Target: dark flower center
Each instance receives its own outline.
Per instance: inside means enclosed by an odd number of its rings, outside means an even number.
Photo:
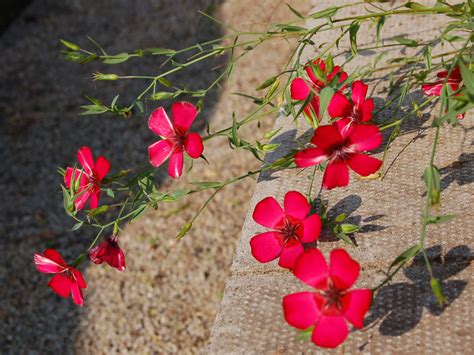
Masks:
[[[286,217],[283,225],[279,230],[279,232],[283,235],[284,239],[284,243],[286,243],[292,240],[299,240],[299,232],[302,226],[300,222],[295,219],[288,217]]]

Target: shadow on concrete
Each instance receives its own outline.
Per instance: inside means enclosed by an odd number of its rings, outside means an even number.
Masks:
[[[458,298],[468,284],[465,280],[450,279],[469,266],[472,256],[470,248],[464,244],[453,248],[442,256],[441,246],[437,245],[427,249],[428,255],[432,263],[434,275],[441,282],[443,291],[448,303],[441,308],[430,287],[430,277],[422,255],[415,257],[411,265],[403,270],[405,276],[412,282],[401,282],[390,284],[380,289],[375,296],[371,312],[366,320],[367,326],[380,324],[379,329],[380,333],[387,336],[396,336],[404,334],[414,328],[421,321],[424,309],[437,317]]]
[[[86,35],[91,36],[112,54],[142,48],[159,47],[179,49],[203,41],[221,37],[221,28],[198,14],[198,10],[210,12],[221,2],[212,0],[151,0],[136,2],[125,0],[106,2],[90,0],[65,2],[51,0],[33,2],[5,31],[0,38],[1,57],[0,62],[0,161],[0,247],[2,254],[0,265],[0,347],[2,353],[73,353],[74,333],[82,311],[69,300],[59,298],[46,286],[49,279],[47,275],[37,273],[33,263],[33,253],[49,247],[56,247],[68,261],[84,251],[94,234],[87,229],[74,233],[69,230],[74,223],[64,214],[59,186],[62,179],[56,172],[57,168],[74,163],[77,148],[89,144],[96,156],[104,154],[111,162],[111,174],[122,168],[136,166],[147,162],[147,146],[156,140],[156,136],[148,130],[146,122],[150,111],[163,102],[146,101],[146,114],[135,113],[129,118],[104,115],[99,117],[81,116],[79,106],[87,103],[86,94],[109,103],[116,94],[121,94],[118,103],[123,106],[128,104],[149,84],[142,81],[92,82],[91,77],[93,72],[115,73],[123,75],[155,75],[161,71],[157,57],[145,57],[117,65],[107,65],[95,62],[85,65],[67,62],[59,57],[59,39],[64,38],[85,48],[93,48]],[[171,77],[173,84],[181,83],[190,89],[205,89],[220,73],[215,68],[222,62],[209,59]],[[212,91],[208,97],[195,128],[202,128],[211,114],[219,95],[218,91]]]

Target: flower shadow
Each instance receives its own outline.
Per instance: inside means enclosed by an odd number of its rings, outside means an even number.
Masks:
[[[441,180],[441,190],[444,190],[450,186],[454,181],[460,186],[468,184],[474,182],[474,176],[472,172],[474,168],[474,153],[461,153],[457,160],[449,165],[439,169],[439,171],[442,177]]]
[[[465,245],[456,246],[442,256],[440,244],[426,249],[432,264],[434,275],[441,283],[443,291],[447,301],[444,307],[440,307],[430,287],[430,277],[421,254],[415,257],[411,265],[403,270],[405,276],[412,282],[398,282],[383,287],[375,296],[371,312],[366,320],[366,326],[379,324],[379,331],[382,335],[391,336],[401,335],[411,330],[421,321],[424,309],[436,316],[441,315],[461,294],[468,283],[463,280],[450,279],[468,266],[472,257],[469,247]]]

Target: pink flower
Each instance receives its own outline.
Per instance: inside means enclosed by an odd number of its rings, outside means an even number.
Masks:
[[[361,153],[361,152],[373,150],[380,146],[382,142],[382,136],[376,125],[350,125],[350,119],[346,118],[337,121],[331,125],[319,126],[315,131],[311,141],[316,147],[303,150],[295,154],[295,162],[298,167],[307,167],[320,164],[327,160],[328,164],[325,170],[322,186],[326,189],[331,189],[337,187],[347,186],[349,182],[349,175],[348,166],[358,174],[362,176],[367,176],[374,173],[380,168],[382,161]]]
[[[172,122],[162,106],[153,111],[149,119],[148,124],[150,130],[160,136],[162,140],[156,142],[148,147],[149,158],[150,164],[156,167],[161,166],[169,157],[168,173],[170,177],[177,178],[181,176],[183,168],[183,151],[185,150],[190,157],[194,159],[199,158],[203,151],[203,144],[200,135],[189,130],[197,114],[197,110],[194,105],[188,102],[176,102],[171,107],[173,118]]]
[[[79,169],[68,167],[65,174],[64,181],[67,188],[71,188],[73,177],[74,175],[74,182],[78,183],[78,187],[75,191],[77,197],[74,202],[77,211],[81,210],[90,198],[90,208],[94,209],[98,207],[100,195],[100,183],[110,170],[110,162],[104,157],[100,155],[94,163],[94,161],[91,150],[88,146],[82,146],[77,153],[77,158],[83,169]]]
[[[257,204],[253,213],[253,219],[259,224],[272,230],[254,236],[250,241],[252,255],[260,262],[264,263],[269,262],[279,257],[279,266],[286,268],[291,269],[299,255],[304,251],[302,243],[308,243],[316,241],[319,236],[321,228],[321,223],[319,215],[315,214],[308,215],[310,211],[310,206],[306,198],[300,193],[296,191],[290,191],[285,195],[284,202],[284,209],[282,209],[276,200],[272,197],[268,197],[264,199]]]
[[[430,96],[440,96],[443,85],[448,75],[448,71],[442,71],[437,73],[437,77],[441,79],[435,82],[436,83],[424,84],[422,86],[422,90],[425,95]],[[457,91],[462,82],[462,79],[459,67],[456,67],[451,73],[451,74],[447,80],[446,83],[453,91]]]
[[[118,244],[118,237],[114,235],[110,237],[105,239],[102,243],[95,247],[90,250],[89,255],[92,261],[96,264],[100,264],[104,262],[108,263],[112,267],[116,268],[120,271],[125,270],[126,266],[124,253]]]
[[[52,288],[55,293],[62,297],[67,298],[72,294],[72,298],[75,304],[79,306],[83,306],[84,302],[81,288],[82,289],[87,287],[83,277],[80,271],[71,266],[67,265],[59,253],[53,249],[48,249],[44,251],[43,255],[35,253],[34,260],[38,271],[44,273],[51,273],[55,274],[48,284],[48,286]]]
[[[352,85],[352,103],[340,92],[335,93],[328,107],[328,113],[333,118],[341,117],[350,119],[352,123],[358,123],[370,121],[373,115],[374,104],[372,99],[366,99],[366,97],[368,86],[359,80],[354,82]]]
[[[353,324],[357,328],[362,328],[364,324],[364,318],[371,305],[372,293],[370,289],[363,289],[349,290],[353,285],[358,277],[360,269],[360,265],[350,257],[344,249],[334,249],[330,255],[330,265],[328,266],[324,257],[318,249],[312,248],[303,253],[297,260],[293,269],[294,275],[308,285],[315,288],[315,292],[301,292],[288,295],[283,298],[283,307],[285,319],[290,325],[303,330],[313,326],[312,341],[319,346],[329,348],[334,348],[341,344],[348,335],[348,328],[346,320]]]
[[[317,79],[310,65],[306,65],[305,70],[310,80],[309,81],[302,78],[295,78],[292,82],[290,88],[291,98],[295,100],[299,100],[303,101],[307,99],[312,90],[318,94],[326,85],[325,83]],[[319,98],[316,94],[304,110],[304,112],[308,117],[312,117],[311,110],[314,112],[319,120]],[[329,83],[340,71],[340,66],[335,66],[330,74],[326,73],[327,83]],[[311,63],[315,66],[319,66],[325,73],[326,69],[325,62],[321,59],[317,59]],[[347,72],[341,71],[339,79],[339,83],[344,82],[348,77]]]

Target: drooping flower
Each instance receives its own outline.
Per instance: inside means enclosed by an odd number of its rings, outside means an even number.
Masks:
[[[312,292],[301,292],[288,295],[283,298],[283,308],[286,321],[291,325],[302,330],[314,326],[311,339],[318,346],[329,348],[334,348],[341,344],[348,335],[347,321],[353,324],[355,328],[362,328],[364,324],[364,318],[371,305],[372,293],[370,289],[359,289],[349,290],[358,278],[360,266],[356,261],[352,259],[344,249],[336,249],[331,252],[329,267],[319,249],[311,248],[303,253],[297,260],[293,269],[294,275],[302,281],[316,290]]]
[[[162,139],[152,144],[148,147],[149,159],[151,165],[158,167],[164,163],[169,157],[168,172],[169,176],[176,178],[181,176],[183,168],[183,152],[185,151],[191,158],[195,159],[200,157],[203,151],[203,143],[199,134],[194,132],[188,132],[197,114],[197,110],[195,106],[188,102],[176,102],[171,106],[173,122],[168,116],[162,106],[153,111],[148,122],[149,129],[161,137]]]
[[[339,120],[330,125],[319,126],[315,131],[311,141],[316,147],[305,149],[295,154],[295,162],[298,167],[307,167],[316,165],[328,161],[323,178],[322,186],[326,189],[347,186],[349,182],[349,175],[348,166],[359,175],[366,176],[375,173],[380,167],[383,161],[361,153],[378,148],[382,142],[382,136],[377,126],[369,124],[360,125],[354,124],[350,124],[349,118]]]
[[[101,243],[95,247],[90,250],[89,254],[91,261],[96,264],[100,264],[104,262],[108,263],[112,267],[116,268],[120,271],[125,270],[126,266],[124,253],[118,244],[118,238],[116,235],[112,235]]]
[[[76,197],[74,202],[75,204],[76,211],[82,210],[89,199],[90,199],[90,208],[94,209],[98,207],[100,195],[100,183],[108,173],[110,169],[110,163],[105,157],[99,156],[95,162],[90,148],[87,146],[83,146],[78,150],[77,155],[78,161],[82,167],[82,169],[68,167],[65,174],[64,181],[67,188],[71,188],[74,179],[74,185],[78,185],[75,191]]]
[[[451,74],[447,80],[446,79],[448,77],[448,71],[442,71],[437,73],[437,77],[441,79],[433,83],[427,83],[422,85],[422,90],[425,95],[430,96],[440,96],[443,84],[446,80],[446,84],[450,86],[453,91],[457,91],[462,83],[462,79],[459,67],[455,67],[451,73]]]
[[[46,249],[43,254],[35,253],[34,257],[34,261],[39,272],[55,274],[48,284],[56,294],[67,299],[71,293],[75,305],[83,306],[84,302],[81,288],[82,289],[87,287],[81,272],[75,268],[66,264],[66,263],[59,253],[53,249]]]
[[[296,191],[290,191],[285,195],[284,202],[284,209],[282,209],[276,200],[272,197],[268,197],[264,199],[257,204],[253,213],[253,219],[259,224],[272,230],[254,236],[250,241],[252,255],[260,262],[264,263],[269,262],[279,257],[279,266],[286,268],[291,269],[295,261],[304,250],[302,243],[308,243],[316,241],[319,236],[321,228],[321,221],[319,215],[315,214],[308,215],[310,211],[310,205],[305,196]]]
[[[448,77],[448,71],[442,71],[437,73],[437,77],[441,79],[433,83],[427,83],[422,85],[422,90],[425,95],[430,96],[440,96],[443,85],[446,79],[446,85],[450,86],[452,91],[457,91],[462,84],[462,78],[459,67],[455,67],[451,73],[452,74]],[[457,119],[463,119],[465,116],[465,112],[457,115]]]
[[[373,115],[374,104],[372,98],[366,99],[366,97],[368,86],[359,80],[352,84],[351,102],[340,92],[335,93],[328,107],[328,113],[333,118],[349,118],[352,123],[356,123],[367,122],[371,120]]]
[[[290,86],[290,93],[293,100],[306,101],[312,90],[316,93],[319,93],[326,85],[325,83],[317,78],[310,65],[306,65],[305,70],[310,80],[306,80],[302,78],[294,78]],[[343,83],[348,77],[347,73],[341,70],[340,66],[334,66],[333,70],[329,73],[326,73],[326,63],[321,59],[319,58],[311,63],[314,67],[318,67],[326,74],[326,83],[329,83],[340,72],[339,83]],[[308,117],[312,117],[311,110],[315,113],[318,119],[320,115],[319,110],[319,97],[315,94],[309,103],[305,108],[304,112]]]

